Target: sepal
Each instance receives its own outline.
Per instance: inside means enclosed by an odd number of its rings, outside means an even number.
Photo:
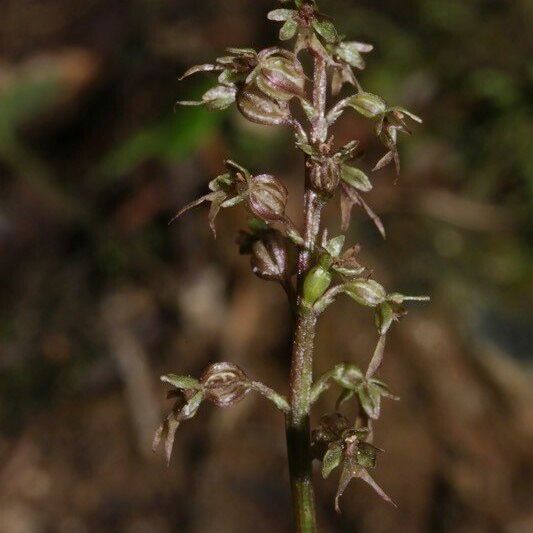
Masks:
[[[223,110],[232,105],[235,101],[237,92],[235,88],[222,85],[220,85],[208,90],[202,97],[202,101],[182,101],[176,102],[180,105],[187,106],[197,106],[204,105],[209,109],[214,111]]]
[[[375,307],[386,301],[387,294],[382,285],[371,279],[360,278],[349,282],[345,284],[344,289],[345,293],[362,306]]]
[[[181,422],[190,419],[196,414],[203,399],[203,392],[195,389],[187,390],[181,390],[177,389],[168,393],[168,398],[175,398],[175,402],[172,410],[163,419],[162,423],[157,429],[154,436],[152,447],[155,453],[161,442],[163,442],[167,466],[170,462],[176,432]]]

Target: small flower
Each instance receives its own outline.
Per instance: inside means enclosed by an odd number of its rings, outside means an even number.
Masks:
[[[395,106],[388,106],[386,102],[379,96],[367,92],[361,91],[343,102],[343,106],[351,107],[363,116],[376,120],[376,134],[388,150],[386,154],[378,161],[373,170],[377,170],[383,168],[394,160],[397,174],[400,172],[400,160],[397,145],[397,133],[401,132],[409,134],[411,133],[406,124],[405,118],[407,117],[418,123],[422,123],[422,119],[416,115],[401,107]]]
[[[171,222],[192,208],[206,202],[210,202],[209,223],[215,237],[216,237],[215,219],[221,208],[234,207],[242,202],[253,215],[268,223],[280,222],[284,228],[288,232],[295,227],[285,213],[288,196],[288,192],[284,185],[275,177],[267,174],[252,176],[248,170],[233,161],[229,160],[225,162],[228,172],[219,176],[210,182],[209,187],[211,192],[183,207],[174,217]]]
[[[342,495],[352,479],[361,479],[373,488],[376,493],[384,500],[396,507],[396,505],[370,475],[367,469],[375,467],[378,452],[383,451],[371,444],[361,440],[355,435],[345,440],[344,451],[342,458],[342,470],[335,499],[335,508],[338,513],[341,513],[339,502]]]
[[[377,420],[380,416],[381,398],[383,397],[394,400],[398,400],[398,397],[391,394],[389,389],[385,383],[373,377],[382,362],[383,356],[383,351],[385,346],[384,337],[380,337],[366,373],[364,375],[359,368],[352,364],[347,364],[345,370],[342,375],[335,378],[338,384],[344,389],[337,401],[337,408],[350,399],[355,396],[364,414],[371,419]]]
[[[228,48],[228,56],[219,57],[214,64],[195,65],[188,70],[178,79],[182,80],[194,74],[202,72],[220,72],[218,79],[219,85],[207,91],[200,101],[180,101],[179,104],[189,106],[205,105],[209,110],[219,110],[226,109],[237,99],[239,109],[245,108],[243,114],[251,120],[265,124],[275,124],[284,123],[290,114],[287,106],[282,104],[297,96],[304,99],[305,74],[301,65],[294,53],[278,47],[273,47],[258,52],[249,48]],[[253,101],[254,88],[258,88],[263,93],[261,101]],[[246,112],[246,107],[254,107],[260,110]],[[260,118],[261,113],[266,117]]]
[[[373,50],[373,46],[369,44],[353,41],[349,42],[341,42],[329,48],[335,62],[332,66],[333,71],[331,85],[332,95],[338,95],[344,84],[348,83],[358,88],[360,87],[355,76],[353,69],[363,70],[366,65],[361,53],[367,53]]]
[[[351,141],[343,147],[330,158],[329,156],[330,164],[323,164],[324,172],[331,171],[339,172],[329,179],[330,181],[337,180],[336,185],[340,184],[341,229],[345,231],[348,229],[351,217],[351,212],[354,205],[361,206],[372,220],[384,238],[385,236],[385,229],[380,219],[372,210],[362,198],[360,193],[370,191],[372,187],[369,177],[360,169],[347,164],[347,161],[354,158],[358,145],[358,141]],[[308,145],[299,145],[300,149],[309,156],[312,161],[320,162],[324,155]],[[328,143],[323,146],[329,146]]]
[[[333,52],[336,60],[357,69],[362,70],[366,67],[365,61],[361,54],[371,52],[373,49],[373,45],[354,41],[343,41],[336,45]]]
[[[366,270],[357,260],[356,257],[360,250],[360,245],[353,246],[342,252],[345,240],[345,236],[343,235],[327,240],[327,233],[325,230],[322,237],[322,247],[328,255],[328,260],[329,268],[335,272],[349,279],[359,276]]]
[[[153,451],[157,449],[161,442],[164,442],[165,453],[168,465],[171,458],[176,432],[181,422],[190,419],[195,416],[204,398],[218,407],[230,407],[241,401],[254,386],[243,371],[234,364],[222,362],[213,364],[207,367],[202,374],[199,380],[186,376],[181,376],[170,374],[162,376],[160,380],[175,387],[167,394],[167,398],[175,398],[175,403],[170,413],[165,416],[161,424],[156,431],[153,441]]]
[[[359,478],[367,483],[385,500],[395,505],[392,501],[376,483],[367,471],[376,467],[377,455],[381,450],[369,442],[371,435],[370,429],[349,423],[348,419],[339,413],[332,413],[322,417],[318,428],[312,432],[312,450],[315,456],[322,460],[322,474],[324,478],[328,477],[333,470],[340,466],[342,467],[338,488],[335,500],[335,510],[340,513],[339,500],[352,479]]]
[[[307,165],[311,168],[310,180],[311,184],[316,192],[327,198],[331,197],[337,189],[341,179],[347,184],[353,188],[365,193],[372,189],[372,185],[367,175],[361,170],[347,164],[346,161],[353,158],[359,142],[355,141],[349,143],[331,156],[331,149],[332,139],[326,143],[321,143],[318,148],[303,144],[297,145],[301,150],[309,156]]]
[[[227,161],[226,166],[230,172],[220,175],[209,183],[209,188],[211,192],[188,204],[184,207],[172,218],[171,223],[178,218],[191,209],[205,202],[211,202],[209,214],[209,224],[216,239],[216,233],[215,220],[221,208],[231,207],[237,205],[243,201],[240,190],[250,177],[250,173],[242,167],[231,161]]]
[[[282,41],[289,40],[296,36],[297,38],[295,49],[296,55],[305,48],[309,48],[315,53],[325,58],[330,62],[332,61],[331,57],[322,43],[329,44],[336,43],[339,39],[338,33],[334,25],[328,17],[320,12],[317,7],[316,2],[312,1],[298,1],[296,4],[297,9],[278,9],[271,11],[268,15],[268,19],[274,21],[283,23],[279,36]]]

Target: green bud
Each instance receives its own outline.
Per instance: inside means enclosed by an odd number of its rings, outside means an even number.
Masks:
[[[358,279],[348,283],[345,286],[345,292],[353,299],[360,304],[365,306],[374,307],[384,302],[387,296],[385,289],[380,284],[373,280]]]
[[[326,291],[329,287],[332,281],[332,274],[321,266],[316,266],[307,275],[304,281],[304,299],[308,304],[313,305]]]

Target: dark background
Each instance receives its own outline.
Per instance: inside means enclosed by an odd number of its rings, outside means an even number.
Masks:
[[[233,111],[217,115],[198,108],[172,110],[175,100],[199,96],[207,85],[201,76],[178,85],[176,78],[188,65],[210,61],[229,45],[262,47],[272,43],[278,27],[263,18],[274,1],[218,0],[3,0],[0,4],[0,527],[2,533],[121,531],[125,532],[290,532],[291,516],[282,419],[265,401],[251,396],[230,411],[203,405],[197,417],[180,427],[171,468],[150,451],[151,436],[167,403],[158,375],[169,370],[196,375],[210,361],[227,360],[241,365],[251,375],[286,393],[291,326],[282,291],[251,276],[247,258],[238,256],[234,237],[246,219],[241,209],[226,210],[218,220],[219,238],[213,242],[202,207],[168,228],[167,223],[176,209],[204,192],[228,155],[255,171],[272,173],[285,180],[291,192],[291,213],[299,220],[302,162],[285,131],[249,125]],[[386,243],[358,211],[349,238],[364,245],[362,259],[390,289],[433,295],[431,305],[416,306],[392,333],[382,374],[402,402],[387,402],[376,432],[376,444],[386,449],[373,475],[400,506],[393,510],[361,483],[352,483],[343,498],[343,516],[333,513],[334,477],[317,483],[319,516],[323,532],[531,532],[533,414],[531,401],[532,251],[530,246],[533,189],[531,87],[532,4],[527,0],[359,0],[320,1],[347,36],[376,44],[361,79],[366,88],[423,116],[426,123],[402,143],[403,175],[396,185],[391,167],[375,174],[375,190],[367,197],[389,229]],[[343,298],[321,321],[316,360],[317,373],[344,359],[366,364],[376,337],[370,316]],[[359,138],[366,153],[365,170],[380,152],[367,125],[352,114],[338,124],[338,139]],[[335,234],[339,220],[336,204],[328,208],[327,219]],[[317,404],[316,415],[332,409],[333,391]]]

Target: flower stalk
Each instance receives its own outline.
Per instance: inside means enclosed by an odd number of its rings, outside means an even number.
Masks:
[[[294,337],[289,386],[290,390],[290,412],[286,419],[286,429],[290,477],[295,519],[297,530],[305,533],[316,531],[316,518],[312,474],[311,437],[310,428],[311,390],[313,379],[313,358],[317,319],[315,311],[308,306],[303,294],[304,279],[309,269],[311,252],[315,247],[320,230],[321,214],[324,202],[312,188],[309,177],[317,163],[312,161],[306,156],[306,174],[304,212],[304,235],[305,247],[300,250],[298,262],[298,272],[297,285],[299,289],[298,299],[299,305]],[[327,86],[326,65],[324,59],[316,56],[314,63],[313,105],[316,117],[312,124],[311,138],[316,147],[327,139],[327,125],[325,117]]]

